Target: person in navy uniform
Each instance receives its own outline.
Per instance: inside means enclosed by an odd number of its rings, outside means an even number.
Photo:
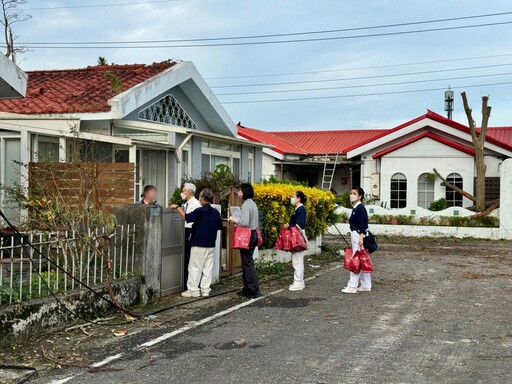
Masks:
[[[303,205],[306,203],[307,199],[302,191],[297,191],[291,199],[291,203],[295,208],[294,212],[291,217],[289,222],[284,228],[290,229],[293,227],[298,226],[304,231],[306,227],[306,209]],[[297,291],[305,289],[304,276],[304,257],[307,251],[302,251],[300,252],[292,252],[292,263],[294,270],[294,283],[288,287],[290,291]]]
[[[184,214],[186,222],[193,222],[191,238],[191,253],[188,268],[187,290],[181,296],[188,297],[208,296],[211,290],[210,286],[212,281],[213,263],[217,234],[223,227],[221,217],[219,211],[212,206],[214,194],[210,189],[205,189],[200,192],[199,200],[201,207],[194,210],[193,212]],[[183,211],[183,208],[177,207],[178,211]]]
[[[365,207],[362,203],[364,196],[364,190],[359,187],[351,189],[350,198],[353,207],[349,222],[350,227],[352,248],[353,254],[364,248],[363,241],[368,228],[368,215]],[[346,294],[371,291],[372,284],[371,279],[371,274],[362,272],[356,273],[350,271],[350,276],[349,281],[346,287],[342,289],[342,292]]]

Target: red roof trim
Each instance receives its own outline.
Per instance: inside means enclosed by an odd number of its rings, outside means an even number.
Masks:
[[[460,131],[470,134],[470,131],[468,127],[462,124],[455,121],[449,119],[430,110],[427,110],[427,113],[409,121],[404,123],[381,134],[371,139],[365,141],[352,147],[347,149],[347,153],[348,152],[367,144],[375,140],[377,140],[406,127],[425,119],[430,119],[440,123],[451,127]],[[502,148],[512,151],[512,146],[495,139],[492,137],[487,136],[486,139],[487,142],[494,144]]]
[[[441,136],[429,131],[408,139],[402,142],[378,152],[372,156],[373,159],[377,159],[382,157],[385,155],[395,151],[410,144],[426,137],[434,140],[468,154],[474,156],[475,154],[474,149],[448,139],[448,138]]]
[[[242,132],[240,131],[242,130],[238,129],[238,135],[248,140],[257,142],[262,143],[263,143],[262,141],[258,140],[253,137]],[[273,145],[272,150],[280,154],[284,154],[286,153],[282,150],[274,146]],[[269,143],[264,143],[267,144]],[[240,126],[239,127],[240,129]]]
[[[263,143],[267,144],[272,146],[272,150],[282,155],[287,154],[293,154],[302,155],[306,153],[303,150],[290,143],[284,139],[277,136],[272,133],[251,128],[240,125],[242,124],[237,124],[238,134],[240,136],[251,141]]]

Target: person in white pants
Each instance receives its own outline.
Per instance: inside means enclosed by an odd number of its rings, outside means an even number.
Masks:
[[[353,208],[349,221],[351,234],[352,251],[354,255],[358,250],[364,249],[363,240],[368,227],[368,217],[366,209],[362,203],[364,196],[364,190],[358,187],[351,190],[350,198]],[[356,273],[350,271],[350,276],[349,281],[346,287],[342,289],[342,292],[348,294],[362,292],[370,292],[372,287],[371,274],[360,271]]]
[[[193,246],[191,249],[191,256],[188,268],[187,290],[193,298],[195,292],[198,297],[199,291],[202,296],[209,296],[211,289],[210,287],[212,279],[213,260],[215,248],[209,248]]]
[[[182,292],[182,296],[187,297],[209,296],[211,288],[213,260],[217,234],[223,227],[220,213],[210,205],[213,201],[213,192],[208,189],[204,189],[200,194],[199,201],[202,206],[189,213],[184,214],[186,222],[193,222],[191,238],[191,255],[188,270],[187,290]],[[177,206],[176,208],[180,214],[184,212],[183,208]]]
[[[288,229],[297,226],[304,230],[306,226],[306,210],[304,206],[307,200],[306,197],[302,191],[297,191],[291,199],[291,204],[296,207],[291,217],[289,223],[284,227]],[[292,252],[292,263],[294,270],[294,283],[288,287],[290,291],[297,291],[305,289],[304,276],[304,258],[306,251],[300,252]]]

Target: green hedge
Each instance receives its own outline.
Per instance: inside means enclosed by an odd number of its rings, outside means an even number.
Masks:
[[[295,208],[290,204],[290,199],[296,191],[300,190],[307,196],[307,202],[305,205],[307,212],[307,223],[306,232],[308,237],[312,238],[323,234],[328,227],[329,222],[336,222],[334,215],[335,206],[334,201],[334,196],[331,192],[325,191],[315,188],[278,183],[254,184],[255,195],[254,199],[258,207],[260,214],[261,227],[264,239],[264,244],[263,248],[273,248],[280,229],[288,222]]]

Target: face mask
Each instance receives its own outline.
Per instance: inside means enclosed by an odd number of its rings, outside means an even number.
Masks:
[[[359,197],[356,195],[351,194],[350,197],[350,201],[353,203],[359,200]]]
[[[180,196],[182,200],[185,200],[186,199],[186,195],[183,193],[182,192]]]
[[[293,196],[290,200],[290,201],[292,205],[296,205],[296,198],[294,197]]]

